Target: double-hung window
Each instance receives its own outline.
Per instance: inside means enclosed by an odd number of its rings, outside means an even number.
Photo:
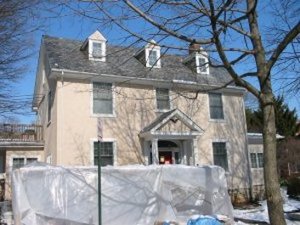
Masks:
[[[213,153],[214,165],[217,165],[223,168],[224,168],[224,170],[228,171],[228,161],[227,156],[226,143],[224,142],[214,142],[213,145]]]
[[[170,101],[169,90],[167,89],[157,88],[156,91],[156,95],[157,109],[160,110],[169,110],[170,108]]]
[[[109,115],[113,114],[113,101],[112,84],[110,83],[104,83],[94,82],[93,85],[93,113],[96,114],[102,114]]]
[[[114,159],[113,151],[114,147],[114,143],[112,142],[94,142],[94,165],[98,165],[99,152],[100,152],[101,158],[100,157],[101,166],[112,165],[113,165]]]
[[[209,99],[210,117],[212,119],[224,119],[223,107],[222,100],[222,95],[218,93],[209,93]]]
[[[263,168],[264,164],[263,166],[263,153],[250,153],[251,167],[252,168]]]
[[[103,56],[102,51],[102,43],[96,42],[92,42],[92,56],[95,58],[101,58]]]
[[[207,73],[208,69],[208,64],[206,63],[208,63],[206,59],[203,57],[198,57],[198,73]]]
[[[158,61],[158,55],[156,50],[149,50],[149,58],[148,56],[149,66],[153,67],[151,66],[156,66],[156,64]]]

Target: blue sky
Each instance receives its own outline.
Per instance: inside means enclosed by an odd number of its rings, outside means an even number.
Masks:
[[[39,46],[41,41],[42,35],[47,35],[66,38],[80,40],[84,40],[92,33],[97,29],[106,37],[109,43],[118,44],[120,43],[124,45],[123,41],[126,34],[119,29],[113,26],[102,27],[101,25],[92,21],[88,19],[84,19],[81,17],[73,15],[68,12],[65,16],[49,18],[44,25],[43,29],[33,34],[33,38],[35,43],[34,52],[32,56],[28,61],[28,71],[18,83],[14,85],[14,89],[15,95],[22,96],[25,98],[32,98],[33,94],[34,85],[37,65],[38,58],[38,54]],[[300,114],[300,100],[295,96],[288,95],[285,100],[288,104],[290,108],[296,108],[297,113],[299,118]],[[21,123],[30,123],[35,121],[35,116],[33,112],[32,113],[29,107],[23,115],[17,115]],[[277,90],[277,94],[289,94],[280,89],[280,83],[276,83],[274,86],[274,90]],[[144,27],[144,24],[140,23],[131,27],[137,31],[138,31],[140,27]],[[130,42],[128,39],[128,45]]]

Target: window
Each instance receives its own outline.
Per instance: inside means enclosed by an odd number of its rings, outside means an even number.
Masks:
[[[256,153],[250,153],[251,164],[251,168],[257,168],[257,160]]]
[[[96,42],[92,42],[92,56],[95,58],[101,58],[103,56],[102,51],[102,43]]]
[[[209,93],[209,97],[210,113],[210,118],[213,119],[224,119],[223,109],[222,100],[222,95],[217,93]]]
[[[251,167],[252,168],[263,168],[263,153],[250,153]]]
[[[222,142],[217,142],[213,143],[213,151],[214,165],[217,165],[223,168],[227,171],[228,171],[228,163],[227,156],[226,143]]]
[[[51,120],[51,99],[52,101],[51,97],[52,99],[51,92],[52,91],[49,91],[48,96],[48,122],[52,121]]]
[[[157,51],[153,50],[149,50],[149,56],[148,60],[149,62],[149,66],[156,66],[156,64],[158,60],[158,58]]]
[[[198,73],[207,73],[208,69],[207,59],[206,61],[206,59],[202,57],[198,57]]]
[[[113,114],[113,101],[112,88],[112,84],[106,83],[93,83],[93,113],[96,114]]]
[[[101,162],[101,166],[112,165],[113,165],[114,158],[113,157],[113,142],[94,142],[94,165],[98,165],[98,160],[99,152],[98,150],[100,146]]]
[[[263,153],[257,153],[258,165],[259,168],[263,168],[264,164],[263,161]]]
[[[23,157],[15,157],[17,158],[13,158],[12,167],[13,169],[17,169],[29,164],[34,162],[38,161],[38,158],[34,157],[27,157],[29,158]]]
[[[157,109],[160,110],[169,110],[170,108],[170,104],[169,91],[168,89],[164,89],[158,88],[156,89],[156,93]]]

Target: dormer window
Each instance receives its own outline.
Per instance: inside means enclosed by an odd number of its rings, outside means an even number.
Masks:
[[[93,58],[100,58],[104,56],[103,52],[102,54],[102,49],[103,49],[102,47],[102,43],[98,42],[92,42],[92,54]]]
[[[160,56],[161,58],[160,51],[160,46],[153,40],[151,40],[145,47],[145,51],[146,65],[147,67],[156,68],[161,68],[161,63]]]
[[[88,54],[89,60],[100,61],[106,62],[106,40],[102,34],[98,31],[96,31],[86,39],[81,48],[82,51],[88,51]]]
[[[156,44],[157,43],[153,40],[151,40],[144,48],[137,52],[135,56],[144,66],[152,68],[161,68],[161,63],[160,46]]]
[[[149,50],[149,55],[148,60],[149,66],[153,67],[154,65],[155,67],[158,60],[158,57],[157,50]]]
[[[201,53],[196,53],[196,59],[197,73],[202,74],[207,74],[209,73],[209,69],[208,60],[207,54]]]
[[[203,48],[201,48],[199,44],[192,43],[189,47],[189,56],[184,60],[184,64],[186,64],[190,69],[198,74],[209,74],[209,64],[207,51],[206,53]]]

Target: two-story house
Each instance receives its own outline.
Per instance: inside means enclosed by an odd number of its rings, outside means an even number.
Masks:
[[[103,165],[156,164],[219,165],[226,170],[228,184],[232,195],[239,194],[249,197],[250,183],[250,172],[247,144],[247,136],[244,103],[244,89],[229,84],[232,79],[224,69],[209,66],[209,54],[193,43],[185,55],[168,55],[155,41],[151,41],[141,48],[125,47],[109,45],[101,33],[97,31],[84,41],[80,41],[44,36],[41,43],[34,95],[33,108],[37,113],[38,123],[42,124],[45,142],[44,161],[57,165],[96,165],[99,146]],[[103,138],[98,146],[97,139],[99,130]]]

